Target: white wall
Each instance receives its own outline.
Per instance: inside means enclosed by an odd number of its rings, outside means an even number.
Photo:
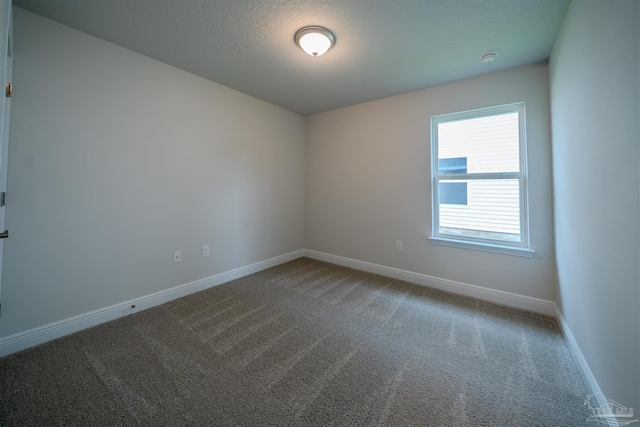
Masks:
[[[568,11],[550,61],[550,79],[553,134],[554,205],[558,275],[558,304],[595,378],[606,396],[626,406],[640,410],[640,96],[640,3],[636,1],[583,1],[572,2]]]
[[[19,9],[14,9],[15,61],[8,186],[7,224],[11,237],[6,240],[0,337],[6,336],[304,248],[304,121],[303,117]],[[201,258],[201,246],[211,244],[211,258]],[[182,250],[182,263],[172,263],[173,250]]]
[[[470,284],[547,300],[554,300],[555,267],[553,245],[548,80],[548,68],[545,63],[504,71],[306,117],[306,221],[305,248],[330,254]],[[432,245],[427,238],[431,232],[430,147],[430,116],[510,103],[525,101],[528,145],[530,213],[530,242],[537,255],[532,259]],[[404,252],[396,251],[395,240],[404,241]]]

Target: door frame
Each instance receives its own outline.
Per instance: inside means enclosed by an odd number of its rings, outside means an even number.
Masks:
[[[6,84],[12,82],[13,60],[12,12],[12,4],[11,0],[1,0],[0,19],[0,82],[2,85],[2,92],[0,95],[2,102],[0,121],[0,192],[3,196],[6,194],[8,163],[9,130],[10,126],[11,96],[6,93]],[[0,308],[1,306],[2,276],[2,270],[4,247],[4,243],[6,239],[0,239]],[[0,207],[0,233],[6,230],[5,225],[5,204],[1,202]],[[6,199],[2,197],[2,202]]]

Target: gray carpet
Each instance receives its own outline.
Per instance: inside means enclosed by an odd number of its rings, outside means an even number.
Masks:
[[[587,394],[554,319],[304,258],[0,359],[0,425],[38,426],[191,425],[308,425],[489,426],[584,426],[589,414],[582,402]]]

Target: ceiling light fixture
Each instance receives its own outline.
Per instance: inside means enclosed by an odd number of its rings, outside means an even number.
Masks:
[[[316,26],[308,26],[302,28],[296,32],[294,39],[296,44],[308,54],[315,57],[323,55],[328,50],[335,44],[335,36],[327,28]]]
[[[489,51],[482,54],[480,58],[483,63],[487,63],[492,62],[496,59],[497,53],[498,52],[493,51]]]

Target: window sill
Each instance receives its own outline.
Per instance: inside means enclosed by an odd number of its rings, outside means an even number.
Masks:
[[[534,257],[535,251],[527,248],[521,248],[483,243],[466,242],[438,237],[428,237],[428,238],[432,244],[452,247],[470,250],[482,251],[501,254],[530,258]]]

